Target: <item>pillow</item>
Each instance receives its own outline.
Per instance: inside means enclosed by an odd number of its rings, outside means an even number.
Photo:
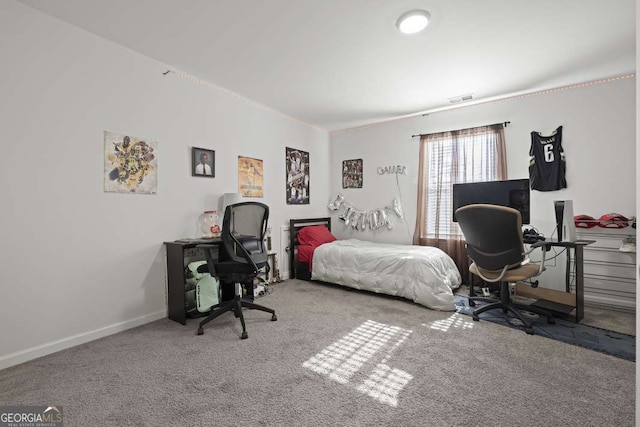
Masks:
[[[326,226],[322,225],[311,226],[303,227],[298,233],[298,240],[300,244],[305,244],[310,245],[316,247],[324,243],[334,242],[336,239],[327,228]]]

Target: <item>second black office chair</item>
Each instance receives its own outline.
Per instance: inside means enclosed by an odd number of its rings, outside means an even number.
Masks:
[[[525,253],[522,234],[522,219],[519,211],[508,207],[484,204],[473,204],[456,209],[456,217],[465,239],[467,253],[472,262],[468,270],[489,283],[500,282],[500,301],[479,297],[469,297],[469,305],[473,307],[478,299],[492,302],[473,311],[473,320],[478,322],[480,313],[493,309],[502,309],[504,313],[510,312],[521,321],[527,334],[533,334],[532,321],[523,314],[520,309],[546,316],[548,323],[556,323],[552,313],[538,307],[519,305],[511,300],[510,284],[527,280],[541,274],[545,269],[544,265],[546,250],[543,241],[532,245],[529,251]],[[542,249],[542,259],[540,264],[529,262],[527,255],[537,248]]]
[[[212,307],[209,316],[201,321],[198,328],[197,334],[202,336],[204,325],[223,314],[232,310],[236,318],[240,318],[242,326],[241,338],[245,340],[248,336],[242,308],[247,308],[272,313],[271,321],[276,321],[277,317],[274,310],[254,303],[251,298],[243,298],[243,284],[246,288],[246,292],[253,294],[253,280],[263,268],[268,269],[267,252],[264,242],[269,214],[269,207],[259,202],[245,202],[227,206],[224,215],[221,236],[223,243],[217,261],[211,251],[218,246],[212,245],[198,245],[205,250],[207,261],[206,269],[214,276],[219,278],[221,287],[225,284],[234,284],[234,298],[220,303]]]

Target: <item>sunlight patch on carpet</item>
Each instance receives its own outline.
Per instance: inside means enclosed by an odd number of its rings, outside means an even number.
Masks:
[[[368,395],[381,402],[391,406],[396,407],[398,403],[398,397],[403,388],[413,379],[413,376],[406,372],[399,369],[393,368],[385,364],[378,364],[374,369],[370,376],[360,385],[356,389],[361,392]]]
[[[441,331],[446,332],[453,328],[454,329],[470,329],[474,327],[473,322],[469,320],[464,316],[454,313],[449,318],[432,322],[429,325],[423,324],[423,326],[427,326],[432,329]]]
[[[413,379],[412,375],[400,369],[394,368],[388,364],[394,351],[408,338],[413,331],[368,320],[345,336],[330,345],[303,363],[303,367],[323,375],[341,384],[352,385],[357,390],[385,404],[396,407],[398,403],[398,397],[403,388]],[[361,379],[358,375],[363,376],[370,372],[365,378]]]

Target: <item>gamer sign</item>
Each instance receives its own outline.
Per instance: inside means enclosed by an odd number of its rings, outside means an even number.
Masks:
[[[380,175],[389,174],[393,174],[400,175],[398,174],[407,175],[407,170],[406,172],[407,167],[406,166],[398,165],[393,165],[391,166],[383,166],[385,167],[379,166],[377,169],[377,173]]]

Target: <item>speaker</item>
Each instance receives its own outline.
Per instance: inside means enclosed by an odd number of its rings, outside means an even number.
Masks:
[[[554,201],[554,205],[556,218],[558,241],[575,241],[577,238],[574,217],[572,200],[565,200],[563,201]]]

